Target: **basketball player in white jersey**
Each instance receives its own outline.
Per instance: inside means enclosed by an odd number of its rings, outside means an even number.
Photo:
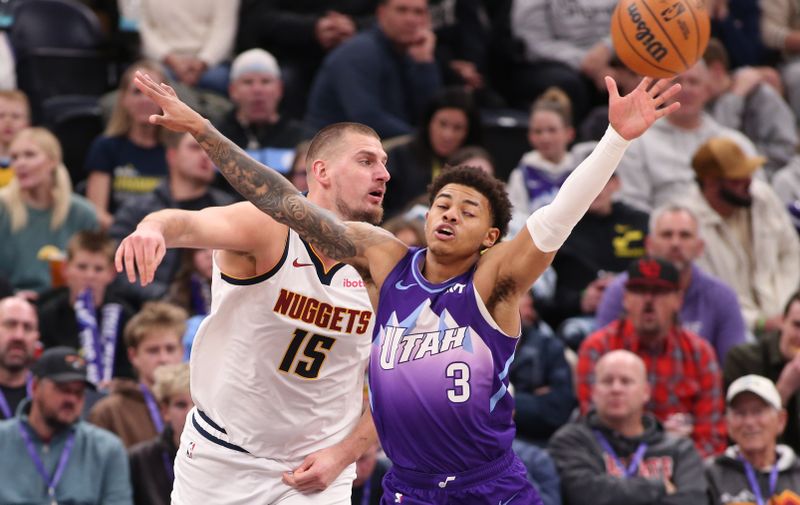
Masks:
[[[370,348],[372,313],[366,286],[355,268],[323,257],[286,226],[277,222],[248,202],[196,211],[164,210],[148,215],[119,246],[116,258],[118,272],[125,268],[132,283],[137,267],[142,285],[150,283],[167,247],[214,248],[211,311],[197,332],[191,352],[191,391],[196,407],[189,414],[176,458],[172,504],[185,505],[201,503],[263,505],[349,504],[356,460],[376,439],[369,408],[363,411],[363,379]],[[309,199],[342,219],[378,223],[382,216],[382,199],[389,176],[385,166],[386,155],[374,130],[360,124],[342,123],[322,129],[313,140],[308,151]]]

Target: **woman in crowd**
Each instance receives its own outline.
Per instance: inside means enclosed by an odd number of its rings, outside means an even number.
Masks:
[[[471,96],[462,88],[447,88],[434,98],[426,110],[421,126],[408,142],[399,145],[389,150],[388,169],[392,179],[388,182],[384,205],[387,215],[394,215],[416,197],[425,193],[428,185],[438,174],[448,157],[464,145],[480,145],[480,121],[478,112]]]
[[[86,159],[86,171],[89,175],[86,190],[87,197],[94,205],[103,229],[108,229],[113,221],[113,213],[126,199],[153,191],[167,174],[167,167],[161,127],[151,124],[148,119],[151,115],[160,113],[160,109],[133,85],[133,74],[138,70],[145,72],[158,82],[166,81],[159,64],[143,61],[130,66],[121,78],[116,102],[104,134],[93,141]]]
[[[14,179],[5,187],[0,190],[0,244],[0,276],[6,276],[15,290],[30,298],[36,298],[38,294],[52,286],[50,261],[54,263],[56,274],[66,246],[73,234],[80,230],[97,228],[97,217],[91,204],[83,198],[73,193],[68,171],[63,164],[61,146],[53,134],[42,128],[27,128],[18,133],[10,146],[10,157],[15,173]]]

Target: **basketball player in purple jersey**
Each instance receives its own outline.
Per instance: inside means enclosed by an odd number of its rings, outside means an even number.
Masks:
[[[325,256],[354,265],[373,288],[370,292],[377,314],[370,367],[371,407],[382,445],[394,464],[384,481],[383,504],[400,503],[408,505],[461,504],[532,504],[541,502],[526,478],[526,470],[510,449],[514,431],[507,373],[520,331],[518,300],[552,260],[553,256],[610,177],[631,140],[643,134],[655,121],[680,107],[670,99],[680,90],[677,84],[645,78],[631,94],[620,96],[613,78],[607,77],[610,128],[591,155],[568,177],[553,202],[530,215],[526,226],[513,240],[497,244],[509,221],[510,208],[500,183],[471,168],[458,168],[443,172],[432,185],[431,208],[426,219],[427,249],[410,249],[383,229],[363,223],[344,222],[303,198],[282,175],[254,161],[177,98],[172,88],[139,74],[136,85],[163,108],[163,115],[151,117],[151,122],[194,135],[233,186],[261,210],[295,230]]]

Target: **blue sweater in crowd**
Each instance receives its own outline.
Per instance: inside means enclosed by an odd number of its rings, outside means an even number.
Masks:
[[[383,139],[411,133],[413,129],[412,125],[441,85],[441,78],[435,63],[418,63],[405,53],[399,51],[377,26],[358,34],[333,51],[324,61],[317,74],[310,93],[306,123],[315,130],[336,122],[351,121],[362,123],[372,127]]]

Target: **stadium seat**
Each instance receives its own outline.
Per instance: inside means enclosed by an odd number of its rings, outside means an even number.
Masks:
[[[103,132],[104,124],[101,108],[97,97],[81,95],[53,96],[42,103],[43,124],[55,134],[62,146],[64,163],[69,171],[74,188],[78,193],[84,186],[83,182],[89,176],[85,171],[85,159],[93,140]]]
[[[17,4],[14,9],[13,23],[10,32],[10,39],[17,58],[17,67],[18,86],[30,96],[34,121],[42,121],[42,102],[48,98],[60,95],[89,95],[98,96],[112,88],[115,72],[107,57],[106,50],[106,41],[96,17],[85,5],[73,0],[27,0]]]
[[[528,117],[525,112],[512,109],[483,109],[481,113],[482,130],[484,145],[494,159],[495,165],[495,174],[498,179],[507,180],[509,174],[517,165],[522,155],[531,149],[527,139]]]

